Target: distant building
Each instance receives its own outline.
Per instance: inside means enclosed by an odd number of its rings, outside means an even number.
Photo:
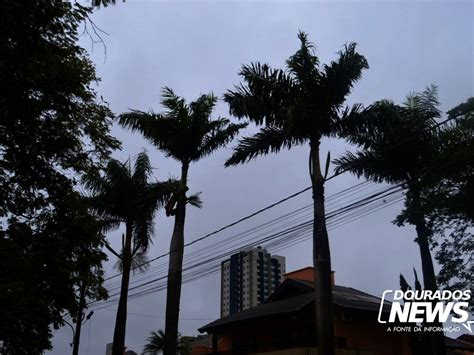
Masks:
[[[284,257],[269,254],[265,249],[259,247],[246,250],[233,255],[227,260],[222,262],[221,279],[221,317],[245,310],[264,302],[276,288],[280,285],[283,280],[285,272],[285,261]]]

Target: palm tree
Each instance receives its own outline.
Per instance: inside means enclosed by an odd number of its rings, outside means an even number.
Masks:
[[[178,96],[169,88],[165,87],[163,91],[161,103],[167,111],[157,114],[153,112],[132,111],[119,116],[119,123],[125,127],[139,132],[167,156],[177,160],[181,165],[180,187],[169,202],[167,206],[167,214],[175,216],[174,228],[171,240],[167,289],[167,297],[165,330],[166,336],[164,353],[175,355],[178,330],[180,297],[181,293],[182,270],[184,243],[184,232],[186,209],[186,204],[196,202],[195,198],[186,197],[189,169],[190,165],[211,154],[219,148],[224,146],[238,134],[239,129],[246,125],[240,124],[232,124],[225,118],[210,119],[218,98],[212,94],[201,95],[197,100],[188,104],[183,98]]]
[[[377,102],[362,112],[347,119],[341,133],[350,142],[358,146],[360,150],[355,153],[348,152],[345,156],[335,160],[337,167],[336,172],[349,171],[358,176],[363,176],[376,182],[384,182],[394,184],[401,184],[407,188],[405,203],[405,208],[395,221],[399,225],[407,223],[415,226],[421,258],[424,288],[433,291],[437,290],[436,277],[430,250],[431,231],[425,217],[426,208],[423,204],[423,197],[426,186],[430,186],[438,180],[443,168],[436,163],[440,154],[441,147],[436,119],[440,117],[439,105],[436,87],[432,86],[421,93],[412,94],[408,96],[401,106],[387,100]],[[439,335],[433,334],[432,354],[444,354],[444,342],[442,333]]]
[[[154,354],[156,354],[164,349],[164,343],[165,335],[164,331],[161,329],[157,331],[152,331],[147,339],[147,343],[144,348],[144,352],[151,352]]]
[[[125,224],[125,232],[122,236],[122,250],[118,253],[106,242],[106,247],[119,259],[118,263],[122,274],[120,296],[116,319],[112,355],[123,355],[126,329],[128,289],[133,260],[142,257],[149,247],[154,232],[153,219],[155,213],[158,208],[164,205],[166,200],[170,197],[173,190],[177,186],[176,182],[170,180],[166,182],[149,182],[152,170],[148,156],[144,152],[137,155],[133,169],[130,160],[123,162],[115,160],[110,160],[103,175],[89,175],[84,177],[85,187],[93,194],[90,198],[92,207],[104,224],[104,231],[118,228],[121,224]]]
[[[287,70],[272,69],[266,64],[255,63],[243,66],[239,74],[245,82],[225,95],[225,100],[230,104],[230,113],[240,118],[247,118],[259,125],[265,125],[254,136],[243,138],[235,149],[231,158],[226,162],[226,166],[243,163],[257,156],[279,151],[283,148],[290,148],[295,145],[308,144],[310,149],[309,169],[312,186],[314,206],[313,244],[313,259],[315,270],[315,285],[316,323],[319,354],[334,354],[334,328],[333,324],[330,250],[325,218],[324,185],[328,167],[323,176],[320,166],[319,148],[322,137],[335,136],[341,114],[348,113],[342,109],[345,99],[354,84],[360,77],[363,69],[369,68],[366,59],[356,52],[356,44],[350,43],[339,52],[339,59],[327,65],[321,65],[312,45],[303,31],[297,35],[301,43],[300,49],[286,61]],[[351,109],[355,112],[358,107]]]
[[[144,352],[151,352],[155,354],[164,349],[165,345],[165,331],[161,330],[151,332],[150,336],[147,339],[148,343],[144,346]],[[188,355],[191,353],[190,349],[189,344],[186,340],[182,338],[180,333],[178,333],[177,340],[177,354],[182,355]]]

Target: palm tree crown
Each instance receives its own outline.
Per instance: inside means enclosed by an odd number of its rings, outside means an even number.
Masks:
[[[152,331],[147,339],[147,343],[144,348],[145,353],[146,352],[155,352],[162,351],[164,347],[164,340],[165,336],[164,331],[160,329],[160,330],[156,331]]]
[[[144,352],[158,352],[163,350],[165,346],[165,332],[161,329],[157,331],[152,331],[147,339],[147,343],[144,348]],[[187,341],[183,339],[180,333],[178,333],[177,342],[177,351],[179,355],[187,355],[191,353],[190,347]]]
[[[105,230],[116,229],[122,222],[131,225],[134,246],[133,255],[146,252],[154,232],[153,219],[156,210],[163,206],[177,187],[177,183],[171,179],[165,182],[149,182],[152,172],[152,168],[148,156],[143,152],[137,156],[133,169],[130,160],[123,162],[113,159],[108,162],[104,175],[88,175],[83,178],[85,186],[92,194],[90,198],[91,204],[103,222]]]
[[[391,101],[385,100],[378,101],[359,114],[353,116],[345,121],[341,136],[361,148],[355,153],[347,152],[345,156],[335,160],[339,172],[349,170],[358,176],[363,176],[377,182],[400,183],[415,183],[423,176],[425,181],[428,175],[434,176],[433,171],[436,167],[433,162],[439,157],[441,147],[439,136],[440,130],[436,130],[437,120],[440,116],[439,105],[437,98],[437,90],[435,86],[431,86],[422,92],[410,94],[401,105],[397,105]]]
[[[226,166],[241,163],[258,155],[264,155],[270,152],[277,152],[282,148],[288,148],[308,141],[318,143],[322,136],[331,136],[336,134],[341,114],[348,113],[348,109],[342,110],[344,102],[353,85],[361,76],[362,70],[368,68],[367,60],[356,51],[356,43],[350,43],[340,51],[338,60],[326,65],[320,65],[313,46],[303,31],[297,35],[301,43],[300,49],[286,61],[287,70],[271,69],[267,64],[253,63],[242,67],[240,74],[244,82],[225,95],[225,99],[229,104],[231,113],[240,118],[248,118],[258,125],[266,124],[256,135],[241,140],[232,157],[226,162]],[[357,105],[352,110],[358,110]]]
[[[173,158],[185,164],[189,164],[209,155],[217,149],[229,143],[245,125],[241,124],[231,124],[228,119],[219,117],[213,121],[210,116],[217,102],[217,97],[212,94],[203,94],[195,101],[189,104],[183,98],[178,96],[170,88],[164,87],[161,103],[167,110],[162,113],[146,112],[135,110],[120,115],[119,121],[121,125],[134,131],[139,131],[148,140],[169,157]]]

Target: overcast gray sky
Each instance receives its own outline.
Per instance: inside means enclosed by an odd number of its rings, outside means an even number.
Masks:
[[[444,112],[474,95],[473,2],[429,2],[370,1],[316,2],[296,1],[186,2],[128,0],[95,12],[94,22],[110,35],[105,37],[107,56],[97,43],[91,53],[101,79],[98,90],[115,113],[135,109],[160,111],[159,100],[161,87],[167,85],[190,101],[211,90],[219,97],[239,81],[237,74],[241,64],[259,60],[281,68],[286,58],[295,52],[299,44],[296,35],[299,29],[308,32],[322,63],[332,60],[346,42],[356,41],[360,52],[366,56],[370,66],[354,89],[347,102],[369,104],[378,99],[390,98],[399,103],[410,91],[420,91],[432,83],[439,86],[439,96]],[[190,192],[202,192],[204,209],[189,208],[185,239],[190,241],[308,186],[310,182],[307,171],[308,148],[304,147],[258,159],[246,165],[224,169],[223,162],[231,154],[231,146],[192,166],[190,172]],[[329,232],[333,267],[336,273],[336,283],[379,295],[386,289],[397,288],[400,272],[412,279],[412,266],[421,269],[413,228],[397,228],[390,223],[401,208],[401,203]],[[218,317],[220,304],[220,276],[215,274],[183,286],[180,329],[184,335],[197,334],[197,328]],[[157,292],[129,302],[126,346],[140,353],[150,332],[164,327],[165,292]],[[116,305],[95,312],[82,331],[81,354],[105,354],[106,343],[112,342]],[[145,149],[150,155],[158,180],[179,174],[179,163],[167,159],[140,136],[115,127],[112,133],[123,141],[123,150],[113,155],[123,160]],[[227,244],[219,244],[221,240],[303,206],[311,201],[309,192],[252,220],[195,245],[186,252],[217,244],[225,251]],[[277,252],[286,257],[287,271],[311,265],[311,242],[306,241]],[[160,214],[156,219],[156,236],[149,254],[152,258],[168,251],[173,221]],[[66,327],[55,332],[53,355],[70,353],[71,329]],[[343,175],[327,183],[327,197],[360,181],[350,175]],[[335,158],[349,147],[343,141],[325,140],[321,148],[323,157],[329,149]],[[228,107],[220,101],[214,115],[228,116]],[[112,244],[118,246],[120,231],[109,234]],[[107,276],[116,274],[112,267],[115,262],[112,256],[107,266]],[[85,48],[91,50],[91,41],[85,37],[80,39]],[[110,287],[117,286],[118,278],[106,283]],[[165,259],[151,265],[167,264]],[[371,184],[370,189],[381,188]]]

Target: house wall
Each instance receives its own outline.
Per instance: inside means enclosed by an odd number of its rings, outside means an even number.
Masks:
[[[384,355],[411,354],[410,339],[408,334],[404,333],[387,332],[385,326],[376,322],[376,315],[370,312],[356,311],[348,311],[339,309],[335,324],[335,332],[337,337],[344,338],[347,348],[352,349],[361,349],[372,350],[378,355]]]
[[[308,355],[317,354],[315,340],[315,328],[312,320],[313,308],[303,310],[300,314],[250,322],[229,329],[219,336],[218,347],[218,352],[236,352],[240,354],[256,354],[277,355],[283,354],[294,355],[303,354]],[[345,320],[342,319],[342,311],[338,309],[335,322],[336,340],[338,344],[337,355],[350,355],[354,354],[365,355],[411,355],[408,334],[398,333],[387,333],[383,326],[377,323],[372,313],[356,312],[348,315],[346,311]],[[238,348],[238,344],[246,343],[255,345],[246,349]]]

